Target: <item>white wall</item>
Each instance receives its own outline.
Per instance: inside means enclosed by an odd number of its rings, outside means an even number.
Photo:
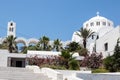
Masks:
[[[116,44],[117,42],[117,40],[120,36],[120,26],[118,26],[112,30],[111,31],[107,33],[99,39],[96,41],[96,51],[98,52],[102,52],[103,56],[105,57],[109,55],[109,54],[112,55]],[[108,49],[109,50],[105,51],[104,44],[107,43],[108,43]]]
[[[0,52],[0,66],[5,67],[9,66],[8,65],[8,57],[19,58],[26,58],[26,54],[22,54],[14,53],[9,53],[8,50],[5,50],[1,49]]]
[[[2,51],[0,48],[0,66],[5,67],[7,67],[7,62],[8,52],[9,54],[8,50],[6,50],[2,49]]]

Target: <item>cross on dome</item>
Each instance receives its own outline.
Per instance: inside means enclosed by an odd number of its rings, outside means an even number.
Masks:
[[[96,16],[99,16],[99,12],[95,13],[98,15]]]

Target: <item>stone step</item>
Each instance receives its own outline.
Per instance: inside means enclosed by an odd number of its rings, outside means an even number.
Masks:
[[[12,67],[0,67],[0,71],[13,71],[11,72],[16,71],[14,72],[18,71],[19,73],[19,71],[24,72],[34,72],[32,70],[24,68],[20,68]]]
[[[34,72],[30,70],[25,68],[20,68],[6,67],[0,67],[0,80],[51,80],[51,79],[47,77],[47,76],[42,73],[32,73]]]

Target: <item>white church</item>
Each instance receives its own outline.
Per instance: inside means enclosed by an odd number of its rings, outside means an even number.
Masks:
[[[87,48],[90,53],[94,52],[95,51],[99,53],[102,53],[103,55],[103,57],[105,57],[109,55],[112,55],[114,53],[114,49],[117,42],[118,38],[120,38],[120,26],[116,26],[115,28],[113,21],[110,20],[106,18],[99,15],[99,12],[96,13],[98,14],[94,17],[93,17],[85,22],[83,24],[83,28],[89,29],[93,32],[95,32],[87,41]],[[76,32],[79,32],[77,31],[75,32],[74,32],[72,37],[72,41],[79,42],[81,45],[82,43],[82,38],[80,38],[77,34],[76,36]]]
[[[90,19],[83,23],[83,28],[91,29],[94,33],[95,32],[87,41],[87,48],[90,53],[93,53],[91,52],[95,51],[99,53],[102,53],[103,55],[103,57],[105,57],[109,55],[112,55],[114,51],[115,46],[117,42],[117,39],[120,38],[120,26],[117,26],[115,27],[113,22],[110,20],[106,18],[99,15],[99,13],[96,14],[98,15]],[[54,55],[59,55],[60,53],[61,52],[44,51],[28,51],[27,54],[15,53],[9,53],[8,50],[0,50],[0,66],[9,67],[25,67],[27,65],[27,61],[26,58],[30,55],[34,55],[38,54],[43,56]],[[29,39],[21,38],[23,37],[18,37],[16,40],[17,43],[22,43],[26,46],[29,46],[30,44],[34,44],[38,43],[39,40],[34,38]],[[12,21],[10,21],[9,23],[8,21],[7,36],[12,35],[15,37],[16,37],[16,23]],[[82,38],[81,38],[78,36],[76,34],[77,31],[73,33],[72,40],[70,41],[80,42],[78,43],[82,44]],[[2,43],[5,39],[6,38],[0,38],[0,43]],[[80,55],[76,54],[73,56],[77,57]],[[68,42],[66,41],[65,43],[67,44]]]

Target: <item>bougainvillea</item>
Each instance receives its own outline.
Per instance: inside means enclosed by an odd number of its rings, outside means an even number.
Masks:
[[[102,59],[103,55],[102,57],[102,53],[98,54],[99,53],[92,53],[91,55],[87,55],[84,59],[84,60],[81,61],[81,65],[82,67],[86,67],[90,68],[95,69],[99,68],[102,64],[103,60]]]

